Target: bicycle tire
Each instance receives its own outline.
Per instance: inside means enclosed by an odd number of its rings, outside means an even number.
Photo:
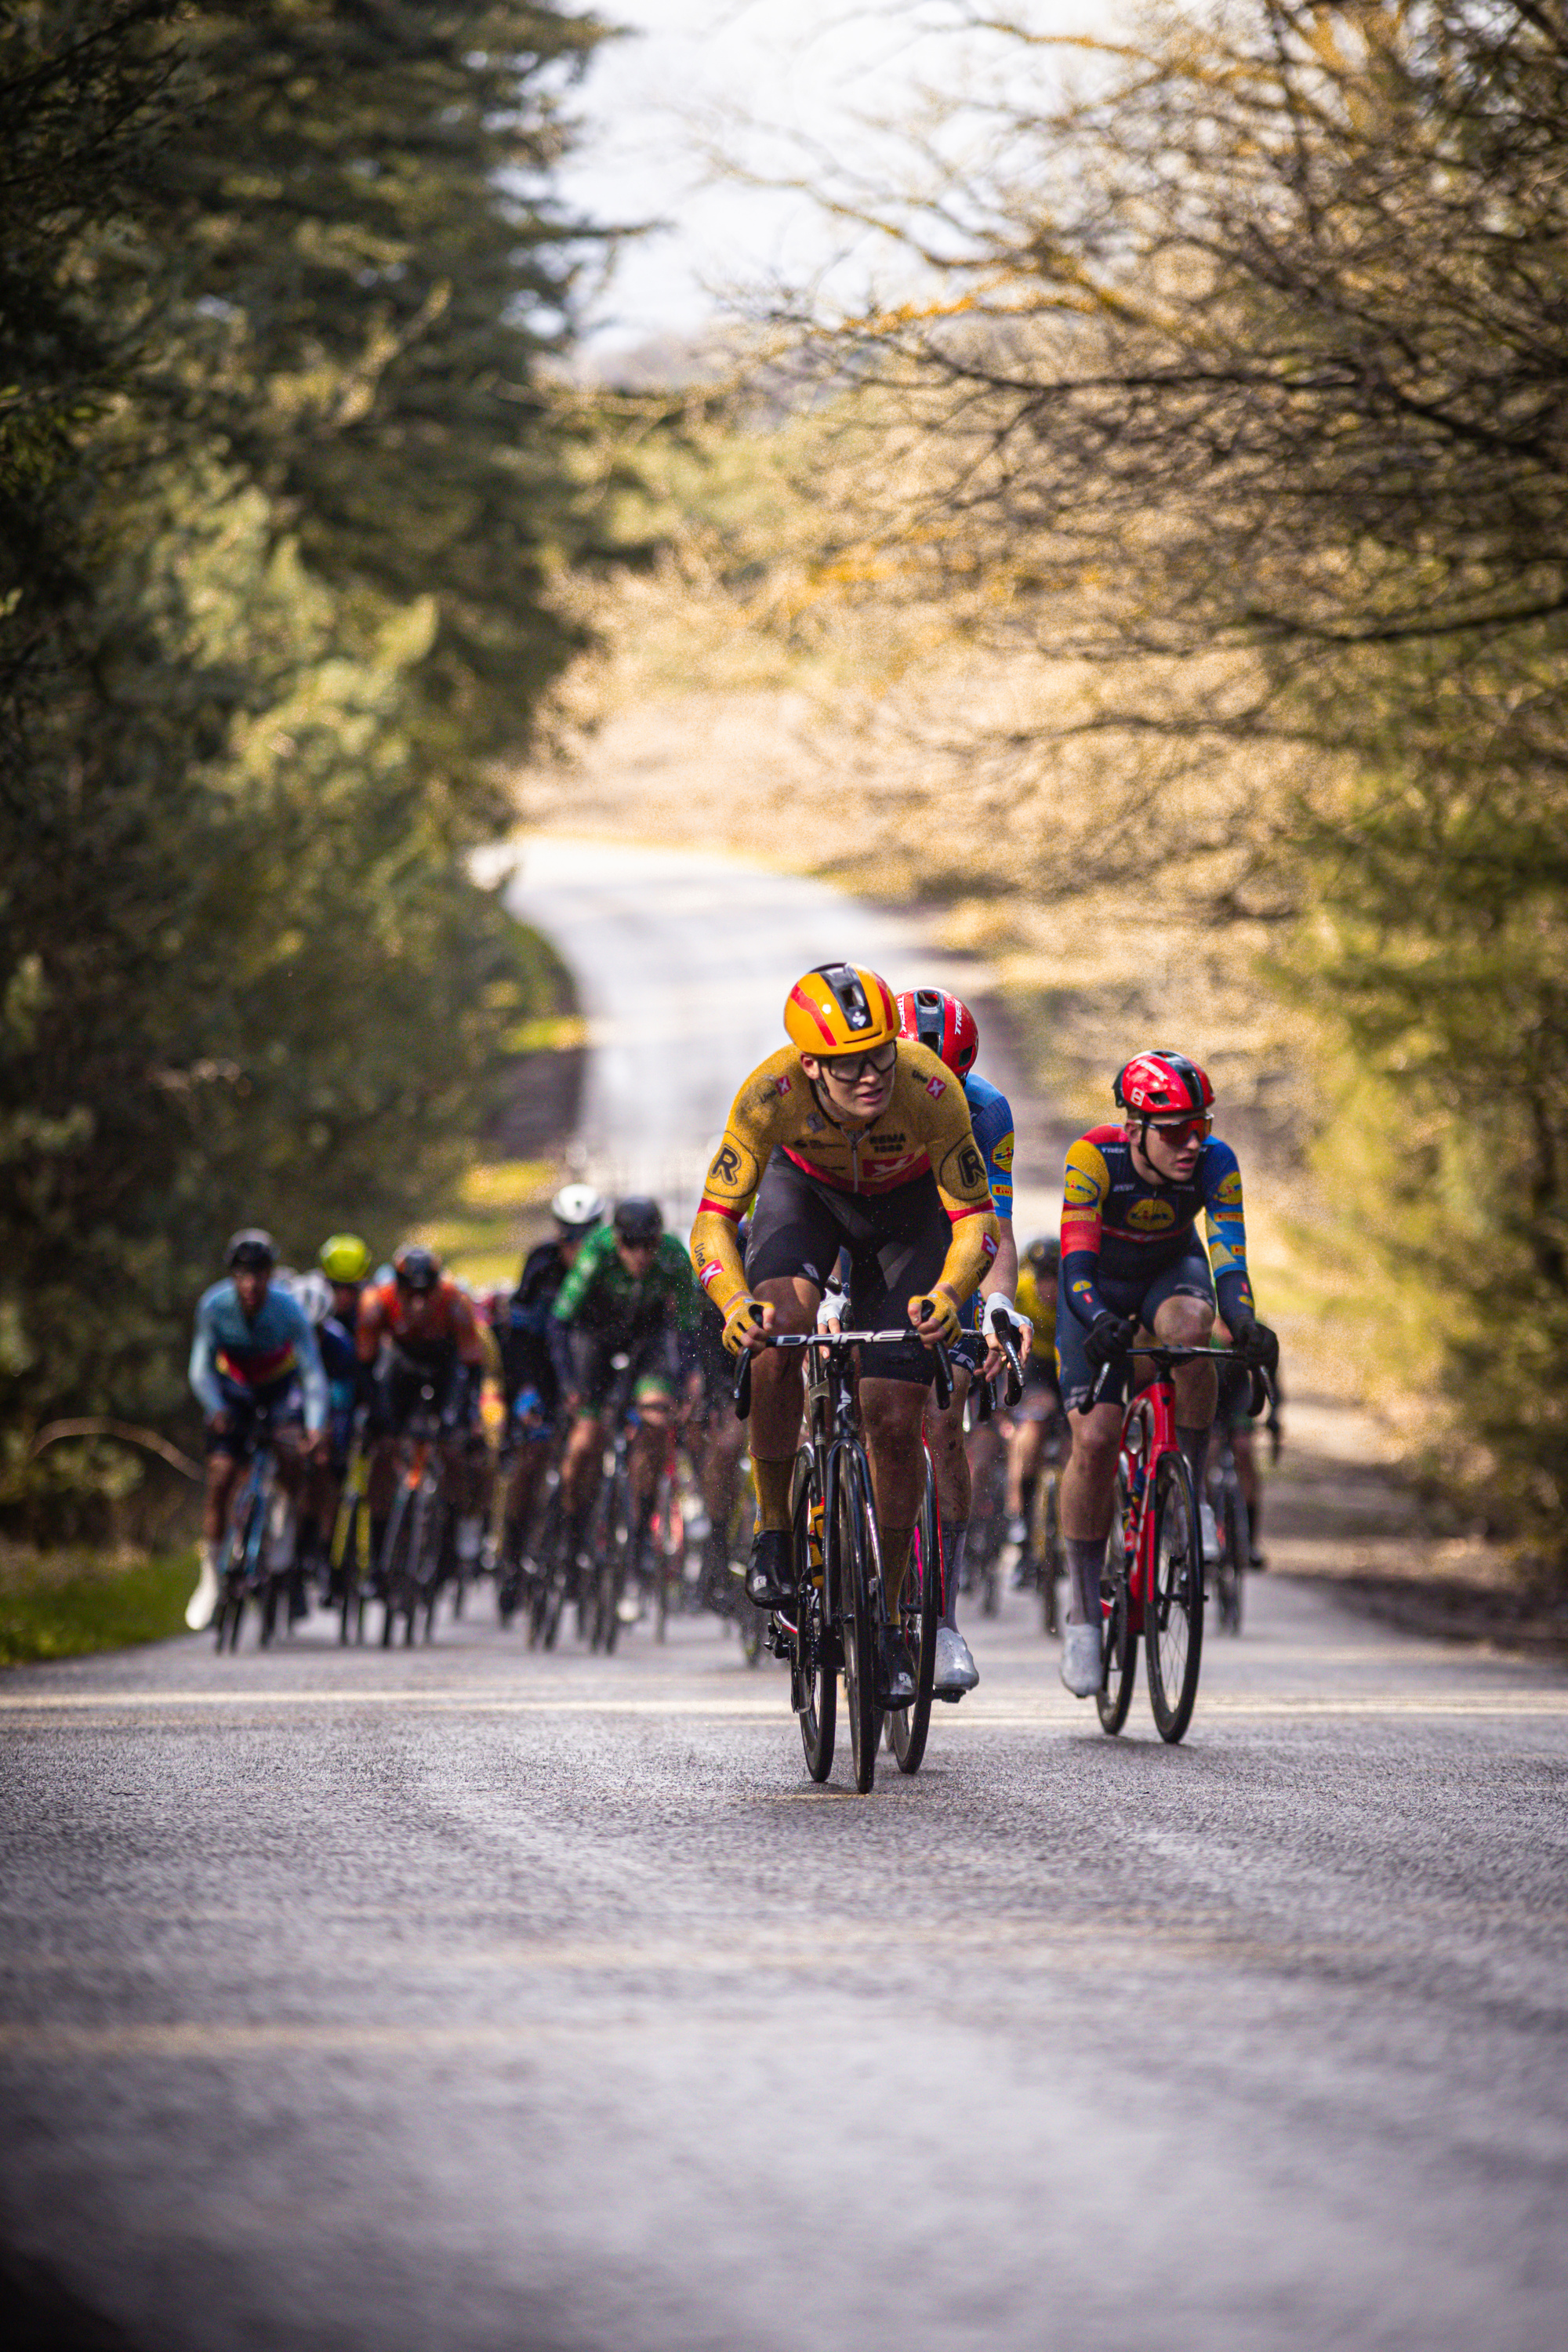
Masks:
[[[845,1694],[849,1720],[855,1786],[860,1794],[872,1792],[882,1713],[879,1701],[879,1643],[881,1618],[881,1588],[874,1513],[865,1457],[857,1445],[843,1444],[836,1454],[829,1539],[837,1554],[826,1580],[842,1621]]]
[[[1042,1631],[1047,1637],[1060,1633],[1060,1617],[1057,1589],[1067,1566],[1060,1529],[1059,1475],[1055,1467],[1047,1467],[1040,1473],[1037,1507],[1040,1534],[1037,1550],[1042,1603]]]
[[[826,1562],[813,1562],[810,1547],[812,1455],[805,1449],[797,1457],[792,1502],[793,1550],[798,1581],[795,1606],[792,1688],[808,1772],[815,1782],[826,1782],[831,1770],[836,1747],[837,1675],[832,1634],[826,1615]]]
[[[600,1499],[591,1522],[592,1593],[590,1647],[606,1656],[614,1654],[620,1632],[619,1604],[625,1590],[629,1538],[630,1500],[624,1466],[618,1464],[600,1489]]]
[[[406,1620],[405,1645],[412,1645],[416,1597],[413,1590],[412,1550],[413,1519],[408,1489],[402,1486],[395,1497],[384,1540],[380,1570],[384,1615],[381,1647],[394,1646],[399,1617]]]
[[[1119,1735],[1126,1722],[1135,1682],[1134,1644],[1131,1628],[1127,1584],[1123,1569],[1109,1565],[1101,1582],[1102,1608],[1102,1662],[1100,1688],[1096,1692],[1096,1706],[1101,1727],[1110,1736]]]
[[[1179,1742],[1188,1727],[1195,1699],[1201,1660],[1204,1601],[1201,1528],[1190,1470],[1183,1456],[1169,1452],[1157,1464],[1154,1510],[1153,1569],[1144,1612],[1144,1645],[1150,1698],[1157,1729],[1167,1743]]]
[[[919,1770],[927,1745],[932,1704],[937,1630],[940,1623],[943,1565],[941,1549],[940,1523],[931,1465],[928,1454],[925,1464],[925,1489],[907,1570],[900,1615],[916,1660],[916,1696],[910,1707],[888,1711],[889,1746],[900,1771],[910,1776]]]
[[[1215,1592],[1221,1626],[1235,1637],[1241,1633],[1245,1580],[1250,1551],[1250,1531],[1247,1506],[1234,1470],[1230,1470],[1222,1482],[1219,1497],[1220,1554],[1216,1564]]]

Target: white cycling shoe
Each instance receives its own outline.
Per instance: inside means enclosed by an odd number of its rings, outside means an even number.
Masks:
[[[976,1685],[980,1677],[966,1642],[955,1627],[940,1624],[937,1632],[935,1652],[933,1694],[940,1697],[958,1697]]]
[[[1060,1678],[1067,1689],[1076,1697],[1090,1697],[1099,1690],[1101,1678],[1101,1628],[1098,1622],[1070,1623],[1065,1627]]]
[[[214,1559],[205,1549],[202,1555],[199,1580],[184,1612],[186,1624],[194,1633],[209,1629],[218,1600],[218,1582]]]
[[[1205,1498],[1199,1506],[1200,1527],[1204,1551],[1206,1559],[1217,1561],[1221,1553],[1221,1544],[1215,1511]]]

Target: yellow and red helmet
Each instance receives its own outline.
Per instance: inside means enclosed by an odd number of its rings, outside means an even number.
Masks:
[[[886,982],[873,971],[842,962],[813,968],[792,987],[783,1013],[787,1034],[800,1051],[828,1058],[863,1049],[875,1050],[900,1036],[900,1009]]]

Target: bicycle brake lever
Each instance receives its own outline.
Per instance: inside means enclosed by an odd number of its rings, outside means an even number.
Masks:
[[[752,1397],[752,1351],[748,1349],[742,1352],[734,1384],[733,1400],[735,1417],[742,1423],[749,1419]]]
[[[952,1402],[952,1381],[950,1363],[944,1345],[939,1340],[932,1345],[934,1391],[939,1411],[945,1412]]]

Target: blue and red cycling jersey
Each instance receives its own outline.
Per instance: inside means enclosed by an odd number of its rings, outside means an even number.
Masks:
[[[327,1426],[328,1386],[314,1330],[294,1296],[275,1283],[268,1287],[253,1317],[245,1315],[232,1277],[211,1286],[199,1300],[189,1370],[190,1384],[207,1419],[230,1411],[235,1402],[298,1377],[301,1391],[306,1427],[313,1433]]]
[[[1002,1223],[1011,1226],[1014,1201],[1015,1121],[1007,1098],[994,1084],[972,1072],[961,1081],[975,1140],[984,1161],[995,1213]],[[982,1300],[977,1290],[961,1309],[961,1322],[967,1328],[982,1328]]]
[[[1101,1278],[1119,1288],[1145,1287],[1200,1246],[1194,1227],[1199,1211],[1205,1214],[1208,1252],[1220,1312],[1233,1329],[1255,1315],[1248,1276],[1240,1171],[1234,1149],[1214,1136],[1205,1139],[1192,1176],[1180,1183],[1148,1181],[1133,1167],[1131,1142],[1121,1127],[1107,1125],[1091,1130],[1069,1146],[1066,1159],[1061,1228],[1061,1296],[1078,1320],[1087,1326],[1108,1308],[1098,1286]]]

